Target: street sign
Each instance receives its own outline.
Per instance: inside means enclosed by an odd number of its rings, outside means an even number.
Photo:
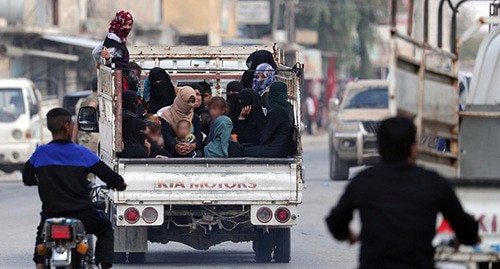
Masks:
[[[237,1],[237,19],[238,23],[245,24],[255,24],[253,25],[262,24],[268,24],[272,21],[270,15],[271,9],[270,2],[267,0],[263,0],[259,1]]]

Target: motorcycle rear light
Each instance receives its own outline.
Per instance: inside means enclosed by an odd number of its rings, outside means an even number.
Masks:
[[[124,217],[127,222],[131,224],[133,224],[137,223],[140,218],[140,214],[138,210],[136,208],[132,207],[128,208],[127,208],[124,214]]]
[[[54,239],[71,239],[71,237],[70,226],[62,225],[52,225],[51,228],[51,238]]]
[[[155,208],[151,207],[148,207],[144,209],[142,213],[142,217],[145,222],[149,224],[154,223],[158,218],[158,212]]]
[[[275,213],[275,217],[278,222],[283,223],[287,222],[290,218],[290,212],[287,208],[283,207],[281,207],[277,209]]]
[[[267,207],[262,207],[258,209],[256,213],[256,216],[259,221],[263,223],[267,223],[270,221],[271,221],[273,214],[271,209]]]

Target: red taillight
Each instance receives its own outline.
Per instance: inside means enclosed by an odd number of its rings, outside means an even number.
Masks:
[[[131,224],[137,223],[140,218],[140,214],[138,210],[136,208],[132,207],[125,210],[124,217],[127,222]]]
[[[281,207],[277,209],[275,213],[275,217],[278,222],[283,223],[287,222],[290,218],[290,212],[287,208],[283,207]]]
[[[256,216],[259,221],[263,223],[268,223],[270,220],[271,222],[272,216],[273,214],[271,209],[267,207],[262,207],[258,209],[256,213]]]
[[[62,225],[52,225],[51,228],[51,238],[54,239],[71,239],[71,237],[70,226]]]

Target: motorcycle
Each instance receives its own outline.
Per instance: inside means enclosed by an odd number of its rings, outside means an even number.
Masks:
[[[45,257],[45,268],[49,269],[53,267],[57,269],[92,269],[94,264],[93,259],[93,236],[86,234],[83,223],[79,219],[61,217],[46,219],[42,233],[43,243],[37,246],[37,251],[39,255]],[[90,194],[95,208],[100,211],[104,211],[105,207],[104,190],[108,190],[107,185],[90,185],[91,190]]]

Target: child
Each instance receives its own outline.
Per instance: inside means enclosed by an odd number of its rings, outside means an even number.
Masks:
[[[208,104],[209,112],[212,119],[216,119],[218,117],[222,115],[227,115],[229,111],[229,106],[225,99],[221,97],[217,96],[218,97],[212,97]]]
[[[206,144],[210,143],[214,138],[214,122],[219,116],[226,115],[228,114],[230,110],[228,104],[224,98],[217,96],[212,98],[208,103],[208,107],[211,119],[208,136],[207,137],[205,143]]]
[[[176,142],[179,144],[192,144],[196,143],[196,137],[191,133],[192,127],[192,123],[187,120],[182,120],[178,122],[177,129],[177,133]],[[198,151],[194,150],[189,153],[185,155],[192,158],[199,156]]]
[[[204,151],[205,157],[216,157],[221,158],[234,157],[238,157],[242,156],[243,149],[231,136],[231,132],[233,128],[232,122],[230,118],[224,115],[222,115],[213,120],[213,139],[205,146]]]
[[[159,158],[166,158],[171,157],[171,156],[168,151],[167,151],[163,148],[164,144],[162,133],[161,125],[152,120],[148,118],[146,121],[147,128],[146,131],[147,139],[150,145],[151,151],[150,153],[150,157]]]

